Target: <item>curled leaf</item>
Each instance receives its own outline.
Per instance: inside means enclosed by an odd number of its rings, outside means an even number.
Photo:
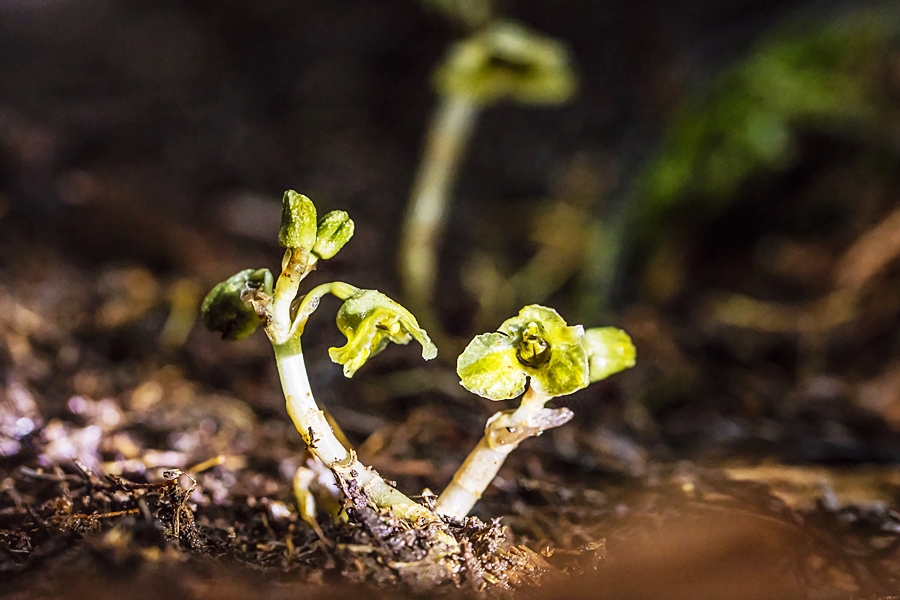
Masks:
[[[345,211],[334,210],[328,213],[320,221],[318,225],[316,242],[312,250],[313,254],[322,259],[330,259],[350,240],[354,232],[354,223]]]
[[[267,294],[272,294],[273,276],[268,269],[247,269],[218,284],[207,294],[201,305],[201,317],[205,327],[210,331],[222,333],[222,339],[237,340],[242,339],[252,334],[260,324],[260,320],[250,302],[246,300],[246,292],[259,290]]]
[[[317,235],[316,208],[309,198],[292,190],[288,190],[284,193],[281,225],[279,231],[279,244],[285,248],[311,250],[315,244]]]
[[[558,104],[568,100],[577,88],[576,77],[570,65],[568,50],[562,44],[516,23],[501,21],[454,45],[446,61],[436,72],[435,85],[442,94],[466,97],[483,105],[506,99],[533,104]]]
[[[620,329],[613,327],[589,328],[585,333],[583,342],[588,355],[590,370],[590,381],[595,382],[606,378],[611,375],[635,365],[636,359],[636,350],[629,335]]]
[[[413,339],[421,343],[423,359],[429,360],[437,356],[437,349],[425,331],[421,328],[413,315],[405,308],[385,295],[375,290],[360,290],[348,298],[340,308],[337,315],[337,327],[347,338],[347,343],[342,347],[329,349],[329,355],[334,362],[343,365],[344,376],[351,377],[369,359],[385,349],[389,342],[406,345]]]

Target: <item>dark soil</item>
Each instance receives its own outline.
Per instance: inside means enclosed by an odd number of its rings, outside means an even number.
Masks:
[[[271,349],[263,335],[229,344],[193,325],[199,300],[214,283],[245,267],[276,267],[279,193],[289,187],[310,195],[322,209],[345,208],[357,223],[354,241],[310,279],[347,281],[401,298],[396,273],[396,237],[430,109],[429,71],[461,29],[413,2],[215,2],[139,4],[64,0],[53,3],[0,2],[0,596],[12,598],[197,598],[485,595],[587,598],[900,598],[900,381],[898,233],[900,54],[891,47],[872,61],[887,116],[876,131],[807,129],[788,166],[750,178],[716,213],[687,208],[651,248],[630,248],[610,300],[584,296],[574,271],[546,300],[572,322],[594,304],[635,339],[638,367],[563,400],[577,414],[574,423],[522,444],[467,521],[449,523],[464,552],[454,560],[430,560],[428,535],[387,514],[349,506],[338,520],[322,511],[315,530],[299,517],[290,482],[309,455],[285,413]],[[512,270],[536,243],[527,233],[549,198],[584,192],[583,171],[597,175],[591,191],[618,210],[677,106],[785,16],[806,19],[840,9],[832,4],[733,1],[684,3],[508,3],[507,12],[571,44],[583,79],[580,98],[557,110],[505,107],[485,111],[463,170],[442,256],[438,311],[446,332],[467,339],[480,332],[478,296],[467,283],[476,254]],[[411,348],[392,347],[347,381],[325,350],[342,342],[327,316],[316,315],[304,340],[312,385],[363,458],[410,495],[444,487],[497,407],[458,387],[451,349],[426,366]],[[584,266],[603,259],[581,254]]]

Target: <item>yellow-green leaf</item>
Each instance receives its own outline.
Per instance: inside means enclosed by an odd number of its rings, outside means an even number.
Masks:
[[[330,259],[350,240],[354,232],[354,223],[345,211],[336,210],[328,213],[319,221],[316,240],[312,252],[321,259]]]
[[[457,361],[457,372],[464,387],[471,392],[492,400],[503,400],[517,397],[525,391],[527,376],[517,357],[517,340],[503,333],[486,333],[475,337],[459,357]]]
[[[539,394],[556,397],[570,394],[586,387],[590,383],[587,353],[581,343],[559,344],[552,346],[550,358],[546,365],[540,368],[525,368],[531,377],[531,385]],[[576,327],[581,330],[581,325]]]
[[[279,244],[285,248],[312,250],[316,242],[317,232],[317,221],[316,208],[309,198],[292,190],[284,192],[281,226],[279,232]]]
[[[589,328],[585,333],[583,342],[587,351],[590,367],[590,378],[591,382],[602,380],[611,375],[635,365],[636,359],[636,350],[629,335],[620,329],[613,327]]]
[[[423,359],[429,360],[437,356],[437,349],[424,329],[420,327],[414,316],[405,308],[385,295],[375,290],[360,290],[348,298],[339,310],[337,316],[337,326],[347,338],[347,343],[342,347],[329,349],[329,355],[334,362],[343,365],[344,376],[351,377],[369,359],[385,349],[389,342],[406,345],[413,339],[421,343]]]
[[[531,385],[539,394],[556,397],[570,394],[589,385],[589,369],[587,353],[581,342],[584,332],[582,325],[568,326],[563,318],[553,309],[539,305],[528,305],[521,310],[518,315],[505,321],[497,333],[478,335],[458,359],[457,369],[462,385],[474,393],[496,400],[512,398],[524,392],[527,378],[531,377]]]

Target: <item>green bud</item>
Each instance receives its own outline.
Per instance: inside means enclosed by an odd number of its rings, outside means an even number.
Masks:
[[[284,192],[282,218],[279,233],[279,244],[286,248],[311,250],[315,244],[317,228],[316,223],[316,208],[309,198],[292,190]]]
[[[245,300],[245,292],[259,290],[266,294],[272,294],[273,276],[268,269],[247,269],[216,285],[203,300],[201,307],[201,317],[204,325],[208,330],[221,333],[223,339],[236,340],[242,339],[252,334],[260,324],[260,320],[251,304]]]
[[[611,375],[635,365],[636,359],[636,350],[629,335],[620,329],[613,327],[603,327],[586,330],[583,340],[589,359],[591,382],[602,380]]]
[[[343,365],[344,376],[351,377],[370,358],[384,350],[390,342],[405,345],[415,338],[422,346],[422,356],[427,360],[433,359],[437,354],[437,348],[409,311],[385,295],[375,290],[360,290],[347,299],[339,310],[337,316],[337,326],[349,341],[342,347],[329,349],[329,354],[333,361]]]
[[[319,221],[316,241],[311,253],[325,260],[332,258],[351,238],[354,232],[354,223],[345,211],[336,210],[328,213]]]

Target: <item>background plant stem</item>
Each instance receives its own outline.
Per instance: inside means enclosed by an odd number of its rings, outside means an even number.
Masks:
[[[478,104],[468,98],[457,96],[447,96],[442,98],[430,122],[423,158],[415,179],[404,222],[399,255],[401,276],[407,300],[412,311],[418,315],[425,315],[429,309],[436,279],[438,264],[438,250],[443,231],[450,195],[464,151],[472,134],[479,110]]]

